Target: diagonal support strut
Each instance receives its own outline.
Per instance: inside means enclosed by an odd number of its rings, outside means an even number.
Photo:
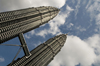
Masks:
[[[26,43],[22,32],[21,34],[20,32],[19,36],[18,36],[22,46],[25,56],[29,56],[30,54],[29,50]]]

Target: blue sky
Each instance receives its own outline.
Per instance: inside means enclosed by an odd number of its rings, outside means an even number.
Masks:
[[[61,51],[59,53],[49,65],[50,66],[100,66],[100,6],[100,0],[8,0],[10,1],[4,0],[0,0],[0,12],[11,11],[9,10],[14,10],[31,7],[48,6],[53,6],[58,8],[61,9],[60,13],[52,20],[47,24],[43,25],[40,27],[36,29],[24,34],[25,39],[29,49],[30,50],[34,49],[35,47],[44,42],[48,39],[53,37],[59,34],[66,33],[70,32],[68,36],[65,44]],[[19,47],[1,46],[0,47],[0,66],[5,66],[10,63],[13,59],[19,48]],[[18,37],[15,38],[4,43],[5,44],[20,44]],[[24,54],[22,50],[18,56],[18,57],[22,57]]]

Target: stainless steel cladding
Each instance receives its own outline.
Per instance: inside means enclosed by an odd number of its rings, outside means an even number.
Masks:
[[[27,58],[25,57],[27,56],[23,56],[23,57],[18,59],[11,64],[7,65],[10,66],[46,66],[52,61],[55,56],[56,54],[57,56],[57,54],[61,49],[64,45],[64,43],[65,43],[67,38],[66,34],[60,34],[62,35],[55,36],[55,37],[50,39],[45,42],[46,43],[41,44],[30,52],[31,54],[31,56]]]
[[[5,12],[0,13],[0,44],[17,36],[21,33],[24,33],[36,28],[43,24],[47,23],[48,21],[52,19],[58,14],[59,10],[59,9],[54,7],[48,6],[41,6],[43,7],[39,7],[33,8],[35,7],[30,8],[17,10],[13,11]]]

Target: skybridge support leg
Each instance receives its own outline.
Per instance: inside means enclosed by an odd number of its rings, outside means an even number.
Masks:
[[[30,56],[30,53],[26,43],[22,32],[20,35],[19,33],[19,39],[21,43],[23,50],[25,54],[25,56]]]

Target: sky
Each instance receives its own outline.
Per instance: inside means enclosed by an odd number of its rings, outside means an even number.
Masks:
[[[100,0],[8,0],[0,0],[0,12],[4,12],[14,10],[26,8],[32,7],[47,6],[51,6],[59,8],[60,10],[59,14],[52,20],[48,23],[39,27],[39,28],[33,30],[24,34],[25,39],[27,44],[30,51],[36,47],[40,44],[53,37],[60,34],[64,34],[69,33],[69,34],[67,37],[67,38],[66,42],[64,46],[61,50],[55,57],[54,60],[47,66],[100,66],[100,6]],[[16,54],[19,48],[20,47],[4,46],[0,46],[0,66],[5,66],[11,62]],[[20,45],[20,43],[18,37],[17,37],[10,40],[2,44],[16,44]],[[20,57],[24,56],[24,55],[23,51],[21,51],[17,58]]]

